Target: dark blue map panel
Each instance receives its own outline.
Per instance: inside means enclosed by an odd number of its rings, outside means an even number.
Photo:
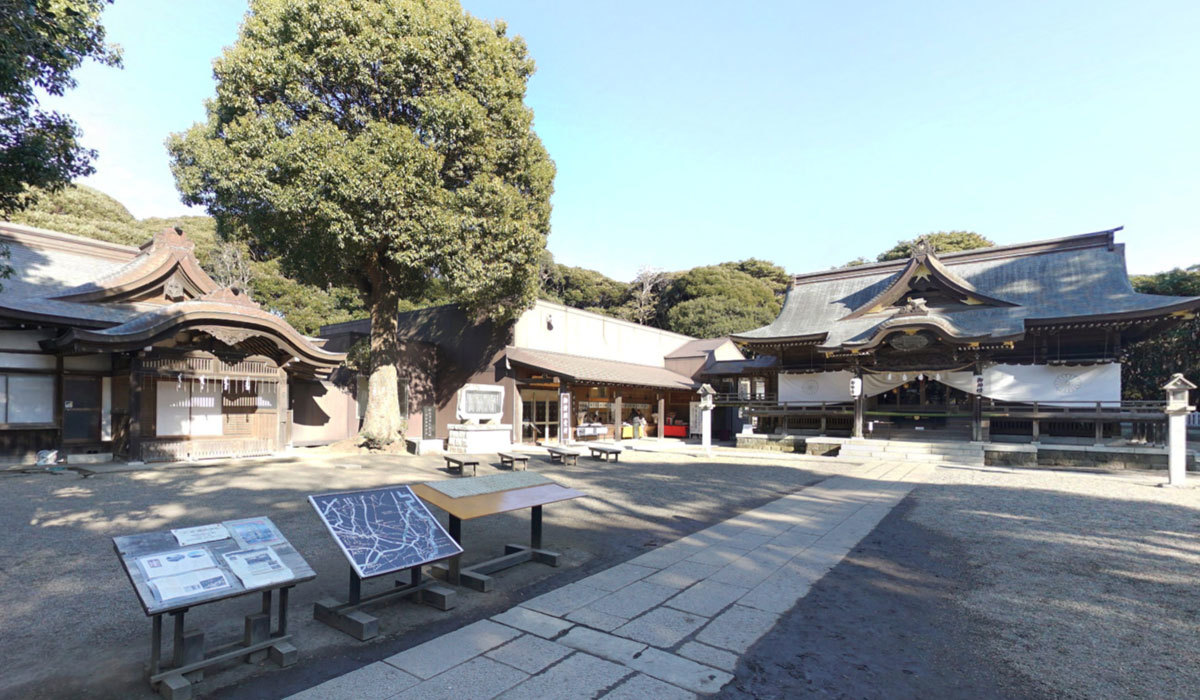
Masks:
[[[377,576],[451,557],[463,551],[407,485],[350,492],[309,496],[310,501],[350,561],[357,574],[362,578]]]

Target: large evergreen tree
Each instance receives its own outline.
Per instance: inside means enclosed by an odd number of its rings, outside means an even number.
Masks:
[[[0,218],[7,218],[31,202],[26,193],[31,186],[51,191],[59,190],[73,179],[94,172],[91,163],[96,154],[78,144],[79,130],[67,115],[39,108],[39,94],[61,95],[76,84],[71,72],[89,58],[110,65],[120,65],[119,50],[105,43],[105,33],[99,19],[106,0],[6,0],[0,3]]]
[[[402,298],[419,298],[430,284],[440,285],[472,309],[499,319],[515,316],[532,303],[538,284],[538,265],[548,231],[554,166],[532,128],[533,112],[523,103],[527,81],[535,69],[521,38],[508,38],[504,24],[476,20],[452,0],[252,0],[237,41],[214,64],[218,94],[208,105],[208,121],[168,140],[173,169],[185,202],[207,206],[226,234],[248,239],[254,249],[279,258],[286,269],[310,281],[343,280],[355,284],[364,295],[372,319],[370,395],[363,433],[386,444],[402,427],[397,398],[397,309]]]

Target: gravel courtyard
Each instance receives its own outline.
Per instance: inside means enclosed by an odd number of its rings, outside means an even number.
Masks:
[[[529,563],[498,574],[495,590],[485,595],[462,589],[455,610],[444,612],[402,601],[379,609],[381,637],[363,644],[312,619],[312,602],[327,595],[345,601],[349,566],[306,500],[307,494],[449,478],[439,457],[316,454],[276,459],[95,474],[0,474],[0,525],[8,535],[0,543],[0,656],[6,660],[0,684],[1,698],[155,698],[140,676],[149,655],[149,624],[112,550],[111,537],[257,515],[269,515],[317,572],[318,578],[292,590],[289,625],[302,660],[288,669],[236,664],[223,671],[209,672],[198,690],[212,697],[281,697],[396,652],[633,557],[660,545],[814,483],[839,467],[833,459],[701,459],[678,455],[627,452],[618,463],[582,458],[577,466],[552,465],[545,457],[533,457],[529,468],[587,493],[588,497],[545,507],[545,545],[564,554],[559,569]],[[528,540],[528,511],[463,522],[467,564],[501,554],[504,543]],[[197,608],[188,613],[189,624],[205,629],[214,643],[240,637],[243,614],[257,611],[257,595]],[[364,593],[388,586],[386,580],[365,583]],[[495,467],[483,464],[478,474],[499,473]]]
[[[1147,473],[1099,474],[942,467],[905,500],[769,634],[743,659],[735,680],[722,695],[731,698],[781,698],[812,693],[842,697],[1013,697],[1140,698],[1195,697],[1200,686],[1200,490],[1156,488],[1164,477]]]
[[[923,482],[744,657],[723,696],[777,698],[814,694],[838,697],[1184,697],[1200,686],[1200,601],[1194,584],[1200,557],[1200,490],[1155,488],[1162,476],[1144,473],[1108,474],[941,467]],[[452,612],[400,602],[380,609],[381,638],[362,644],[311,619],[311,602],[323,596],[345,597],[347,565],[304,498],[311,493],[447,478],[440,459],[399,456],[321,455],[91,475],[0,475],[0,522],[9,534],[0,545],[0,650],[6,660],[0,698],[153,697],[139,675],[148,655],[149,628],[111,548],[111,536],[261,514],[270,515],[316,570],[319,578],[294,590],[290,617],[301,662],[287,669],[237,664],[209,675],[198,689],[208,698],[279,698],[403,650],[845,470],[837,459],[713,457],[627,452],[618,464],[582,459],[578,466],[553,465],[537,456],[529,466],[590,496],[546,508],[546,542],[564,555],[560,569],[528,564],[501,573],[491,594],[462,591]],[[527,538],[527,512],[463,523],[468,562],[492,557],[507,542]],[[240,636],[241,617],[258,605],[248,599],[198,608],[188,618],[220,639]]]

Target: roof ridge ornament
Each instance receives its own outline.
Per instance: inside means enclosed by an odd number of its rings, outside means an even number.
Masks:
[[[257,309],[261,308],[261,305],[253,300],[246,292],[239,287],[235,286],[226,286],[199,297],[201,301],[223,303]]]

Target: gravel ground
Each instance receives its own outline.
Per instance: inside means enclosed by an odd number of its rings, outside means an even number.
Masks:
[[[942,468],[933,473],[791,612],[744,657],[724,698],[778,698],[802,695],[875,698],[967,697],[1195,697],[1200,683],[1200,601],[1195,584],[1200,555],[1200,490],[1156,488],[1163,476],[1134,472],[1116,475],[976,468]]]
[[[995,625],[987,648],[1029,677],[1066,697],[1196,697],[1200,684],[1200,600],[1196,582],[1200,567],[1200,490],[1157,488],[1164,476],[1147,474],[1105,475],[1058,472],[941,469],[935,483],[918,491],[912,520],[956,540],[980,585],[960,600],[965,609]]]
[[[85,478],[78,473],[25,475],[0,472],[0,526],[7,535],[0,541],[0,698],[153,698],[140,675],[149,655],[149,621],[144,617],[110,544],[113,536],[258,515],[270,516],[318,573],[318,578],[293,590],[289,621],[301,662],[287,669],[237,664],[209,674],[198,691],[224,698],[278,698],[387,656],[559,586],[634,557],[641,552],[797,490],[838,469],[836,460],[818,458],[740,459],[626,452],[617,464],[582,458],[578,466],[551,465],[543,456],[532,459],[529,467],[590,496],[545,508],[546,544],[564,555],[559,569],[529,564],[498,573],[496,590],[485,595],[461,589],[457,608],[447,613],[403,602],[378,609],[382,637],[362,644],[311,619],[312,603],[323,596],[345,599],[348,565],[305,499],[308,494],[448,478],[438,457],[309,454],[298,457],[96,474]],[[528,511],[464,522],[463,531],[467,564],[497,556],[506,542],[528,540]],[[214,643],[241,636],[241,615],[256,611],[257,596],[200,607],[188,613],[189,624],[206,629]],[[364,593],[388,584],[367,582]],[[498,472],[481,464],[479,475]]]

